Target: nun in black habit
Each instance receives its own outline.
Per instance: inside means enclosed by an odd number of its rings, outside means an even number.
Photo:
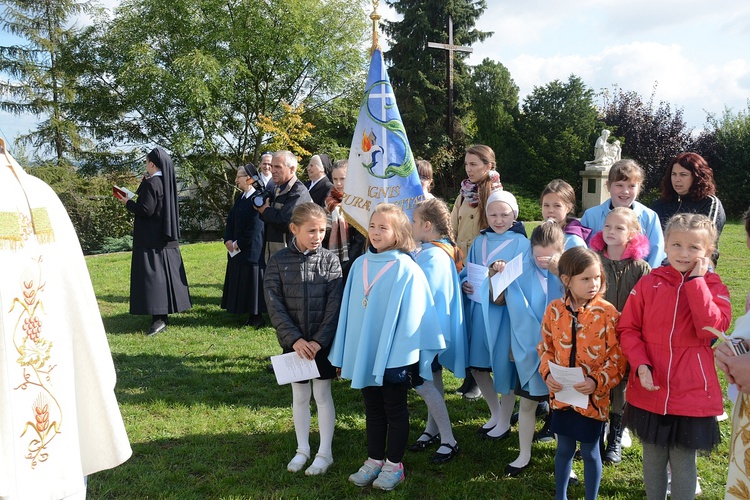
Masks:
[[[152,323],[147,335],[152,336],[165,330],[168,322],[168,314],[181,312],[192,307],[185,270],[179,247],[179,211],[174,167],[170,156],[158,146],[147,155],[146,168],[148,173],[136,191],[137,200],[130,200],[120,195],[116,196],[135,217],[134,225],[130,285],[130,315],[152,315]]]
[[[228,256],[221,306],[232,314],[250,314],[245,325],[260,328],[265,324],[262,314],[266,309],[262,285],[265,267],[263,259],[263,234],[264,224],[253,204],[251,197],[255,190],[250,176],[259,177],[254,164],[250,163],[238,168],[235,181],[242,193],[237,199],[227,218],[224,236],[224,243],[228,252]]]

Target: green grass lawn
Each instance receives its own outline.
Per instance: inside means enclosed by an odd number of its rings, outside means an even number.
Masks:
[[[194,306],[189,312],[172,316],[168,331],[153,338],[143,336],[151,319],[128,315],[130,253],[88,257],[88,263],[118,374],[117,394],[134,453],[132,458],[120,467],[93,475],[89,481],[89,498],[347,498],[383,494],[370,488],[360,489],[346,480],[366,458],[363,405],[360,394],[343,381],[332,384],[337,417],[333,448],[335,462],[327,475],[313,478],[287,472],[286,465],[296,450],[291,410],[291,388],[277,385],[274,376],[267,371],[268,356],[280,353],[273,329],[253,330],[239,326],[245,318],[227,314],[219,308],[225,265],[225,247],[218,242],[182,246]],[[474,431],[487,420],[489,412],[484,401],[468,402],[453,393],[460,382],[446,371],[446,399],[461,452],[452,462],[437,467],[428,461],[434,450],[422,453],[408,452],[404,459],[407,480],[390,495],[395,498],[491,498],[542,499],[554,497],[554,443],[533,444],[533,466],[515,479],[503,478],[502,470],[518,453],[518,436],[501,442],[480,441]],[[749,284],[744,228],[737,222],[726,225],[721,242],[722,253],[718,270],[731,292],[735,316],[742,313]],[[611,499],[645,499],[641,474],[641,449],[635,442],[619,466],[605,466],[599,497]],[[729,421],[720,424],[724,443],[710,455],[699,457],[698,468],[704,499],[723,498],[730,428]],[[426,415],[425,406],[412,390],[410,398],[412,441],[422,432]],[[583,485],[570,490],[569,498],[583,498]],[[316,433],[310,439],[314,454],[318,443]],[[582,462],[575,462],[574,469],[582,477]]]

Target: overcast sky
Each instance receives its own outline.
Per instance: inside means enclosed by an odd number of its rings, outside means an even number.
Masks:
[[[469,63],[478,64],[486,57],[505,64],[519,88],[521,100],[537,86],[542,86],[556,79],[566,81],[570,73],[581,77],[587,86],[597,91],[617,85],[628,91],[636,91],[647,100],[656,84],[656,102],[663,100],[683,110],[688,126],[701,129],[709,112],[720,116],[726,106],[736,112],[747,112],[750,93],[750,2],[742,0],[630,0],[626,2],[591,0],[487,0],[488,8],[478,22],[478,29],[493,31],[494,35],[481,44],[476,44]],[[18,134],[35,126],[34,117],[16,118],[0,112],[0,133],[10,141]],[[386,18],[394,19],[396,14],[381,1],[380,9]],[[0,46],[9,44],[7,36],[0,32]],[[106,0],[105,4],[112,6],[117,0]]]

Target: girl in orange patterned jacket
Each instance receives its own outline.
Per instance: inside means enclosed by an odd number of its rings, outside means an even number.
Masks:
[[[537,348],[541,359],[540,372],[549,389],[552,413],[552,431],[558,435],[558,445],[555,460],[556,499],[567,499],[566,493],[577,442],[581,443],[581,452],[584,463],[585,498],[589,500],[597,497],[602,471],[601,453],[598,443],[605,423],[608,419],[610,392],[621,380],[625,369],[625,362],[616,334],[616,327],[619,314],[614,306],[602,298],[605,287],[605,276],[599,256],[587,247],[574,247],[563,253],[558,264],[560,278],[566,290],[565,298],[551,301],[542,320],[542,341]],[[580,367],[584,380],[569,386],[555,379],[550,372],[550,363],[566,368]],[[558,401],[556,394],[564,389],[572,389],[588,397],[585,408]]]

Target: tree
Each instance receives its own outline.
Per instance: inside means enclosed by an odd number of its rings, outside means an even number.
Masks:
[[[74,88],[65,67],[60,64],[60,56],[63,46],[78,30],[69,24],[71,17],[92,10],[91,3],[72,0],[9,0],[4,3],[4,9],[0,15],[0,28],[28,41],[23,45],[0,46],[0,72],[7,74],[10,79],[0,81],[0,108],[15,115],[30,114],[46,118],[31,132],[20,137],[22,143],[30,144],[44,152],[53,152],[57,166],[70,163],[69,155],[76,155],[85,142],[69,114],[69,106],[74,98]]]
[[[471,108],[474,119],[474,132],[472,142],[489,145],[495,151],[497,162],[500,167],[511,164],[515,158],[515,150],[514,145],[518,140],[515,131],[515,123],[519,116],[519,89],[511,77],[509,70],[502,64],[486,58],[478,65],[471,70],[471,85],[470,89],[471,103]]]
[[[485,39],[492,34],[474,29],[476,21],[486,8],[486,0],[456,0],[449,2],[438,0],[388,0],[388,4],[404,17],[401,21],[385,21],[384,30],[391,40],[391,48],[383,55],[390,64],[389,74],[412,149],[415,156],[429,158],[442,146],[448,145],[449,141],[446,131],[447,90],[446,83],[447,51],[428,48],[427,42],[448,42],[447,19],[451,14],[453,22],[454,44],[466,46]],[[454,103],[456,142],[460,144],[463,140],[464,121],[469,110],[468,79],[468,68],[464,61],[466,53],[454,53]]]
[[[79,37],[70,58],[79,61],[77,115],[88,131],[111,150],[124,142],[134,146],[157,143],[170,151],[183,179],[195,186],[195,196],[205,209],[222,218],[228,209],[234,192],[227,168],[257,160],[265,144],[272,143],[304,153],[304,146],[279,140],[272,133],[288,130],[287,126],[269,128],[269,123],[287,119],[298,131],[309,127],[295,121],[303,105],[314,106],[342,94],[350,78],[360,75],[364,66],[363,40],[368,31],[361,3],[344,0],[277,0],[269,3],[250,0],[124,0],[112,21],[100,20]]]
[[[517,129],[519,138],[517,158],[518,163],[507,170],[502,170],[502,178],[511,183],[517,183],[534,193],[539,193],[548,182],[555,178],[562,178],[574,186],[580,183],[579,171],[583,169],[583,164],[591,154],[591,147],[601,127],[597,119],[597,111],[593,101],[594,92],[586,86],[580,78],[572,74],[566,83],[556,80],[542,87],[535,87],[530,95],[524,101]]]
[[[735,114],[729,109],[725,109],[721,119],[709,118],[709,129],[702,134],[692,148],[704,156],[714,170],[717,187],[717,192],[728,215],[733,216],[739,216],[748,209],[748,203],[747,194],[750,189],[750,173],[747,168],[750,163],[750,101],[746,109]],[[713,148],[706,150],[708,144],[713,144]]]
[[[656,106],[654,105],[655,87],[648,102],[644,102],[640,95],[632,91],[628,91],[615,87],[611,97],[606,93],[602,117],[606,124],[622,139],[622,156],[634,159],[644,168],[646,174],[645,191],[657,188],[660,184],[666,162],[680,152],[686,150],[691,142],[691,131],[684,121],[681,108],[673,111],[669,103],[662,101]]]

